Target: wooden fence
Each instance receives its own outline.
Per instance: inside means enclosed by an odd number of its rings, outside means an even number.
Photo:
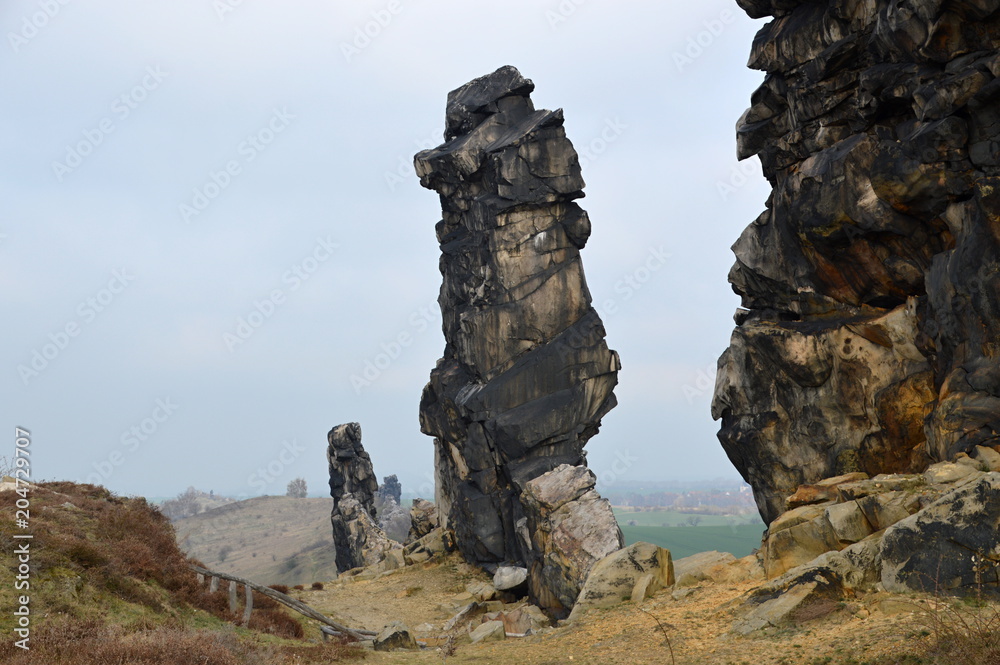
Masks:
[[[213,571],[191,564],[190,568],[197,574],[199,585],[204,585],[206,578],[209,579],[209,590],[214,593],[218,591],[220,579],[229,581],[229,609],[234,615],[238,610],[238,595],[239,585],[243,585],[245,593],[244,613],[242,618],[243,624],[248,624],[253,610],[253,591],[256,591],[325,626],[322,632],[326,635],[340,635],[356,641],[367,639],[374,636],[375,632],[350,628],[334,621],[298,600],[271,588],[230,574]]]

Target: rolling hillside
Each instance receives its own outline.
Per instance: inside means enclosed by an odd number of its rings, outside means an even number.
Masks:
[[[330,523],[331,500],[314,498],[297,499],[285,496],[267,496],[232,503],[174,522],[178,543],[188,556],[201,560],[208,568],[249,578],[266,584],[307,585],[315,581],[328,581],[337,577]]]

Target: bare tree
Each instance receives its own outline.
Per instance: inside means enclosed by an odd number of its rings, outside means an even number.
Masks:
[[[308,494],[306,479],[299,477],[289,482],[287,489],[287,496],[295,498],[306,498]]]

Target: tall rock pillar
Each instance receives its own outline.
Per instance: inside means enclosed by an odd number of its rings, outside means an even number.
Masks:
[[[444,145],[417,154],[414,164],[423,186],[439,192],[443,218],[436,226],[443,280],[440,297],[446,346],[420,401],[421,431],[434,437],[438,503],[442,522],[455,531],[459,548],[468,560],[484,564],[510,562],[524,565],[542,550],[528,521],[522,496],[529,482],[562,465],[585,466],[584,444],[598,431],[601,419],[616,403],[613,391],[620,365],[617,354],[607,348],[602,321],[592,306],[579,254],[590,234],[590,218],[574,200],[583,197],[579,159],[564,131],[562,111],[535,110],[529,96],[535,86],[512,67],[504,67],[448,94]],[[611,517],[614,540],[620,547],[620,535]]]

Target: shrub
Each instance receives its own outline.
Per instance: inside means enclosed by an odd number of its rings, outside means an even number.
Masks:
[[[322,590],[325,588],[324,587],[323,583],[319,582],[314,582],[311,586],[312,591],[313,590]]]

